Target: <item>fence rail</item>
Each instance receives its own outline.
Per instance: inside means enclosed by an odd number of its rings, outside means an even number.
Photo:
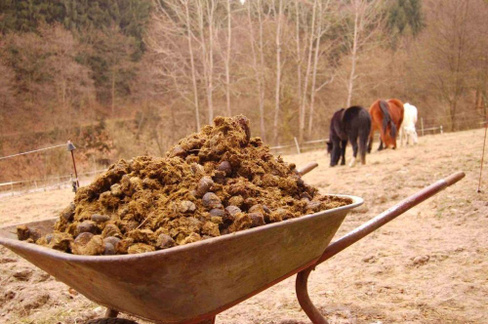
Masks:
[[[329,139],[319,139],[307,141],[300,144],[295,136],[293,144],[285,144],[277,146],[270,147],[271,151],[276,154],[300,154],[303,152],[310,151],[319,148],[325,148],[325,144]],[[433,127],[429,127],[425,128],[424,125],[423,120],[421,119],[419,127],[417,130],[419,136],[424,136],[430,134],[444,134],[444,126],[442,125],[437,126]],[[477,118],[479,127],[484,127],[488,122],[488,121],[480,121]],[[379,139],[379,134],[375,134],[375,139]]]
[[[29,192],[45,191],[62,188],[68,188],[72,187],[73,181],[73,176],[71,175],[62,175],[37,179],[18,181],[13,180],[0,183],[0,197],[19,195]],[[319,139],[311,140],[299,143],[296,136],[291,143],[270,147],[271,151],[275,154],[299,154],[314,150],[326,148],[326,143],[328,139]],[[425,128],[422,118],[418,130],[419,136],[424,136],[428,134],[444,133],[443,125]],[[95,175],[103,173],[107,169],[98,169],[78,174],[78,179],[83,185],[90,182]],[[5,159],[20,155],[28,154],[39,151],[65,146],[66,144],[54,145],[54,146],[17,154],[10,156],[2,157]],[[486,127],[488,120],[479,121],[479,118],[477,123],[478,127]]]
[[[425,136],[425,133],[428,132],[436,133],[438,130],[440,134],[443,134],[443,126],[441,125],[437,127],[423,128],[423,127],[419,130],[420,134],[420,136]]]
[[[323,148],[327,140],[328,139],[320,139],[307,141],[299,144],[298,139],[294,136],[294,143],[292,144],[269,147],[271,151],[276,154],[285,154],[296,153],[300,154],[304,152],[310,151],[321,147]]]
[[[0,183],[0,197],[19,195],[25,193],[46,191],[63,188],[69,188],[73,186],[73,181],[75,180],[72,175],[59,175],[61,176],[49,177],[42,179],[35,179],[20,181],[12,181]],[[100,170],[95,170],[78,174],[79,178],[78,180],[82,183],[89,183],[93,177],[106,171],[106,169],[102,169]]]

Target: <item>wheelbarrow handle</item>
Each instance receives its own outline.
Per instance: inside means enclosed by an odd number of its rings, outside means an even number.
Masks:
[[[417,205],[465,177],[465,172],[457,172],[432,184],[400,202],[347,234],[341,238],[329,245],[317,262],[316,265],[320,264],[366,236],[374,231],[397,217],[413,207]]]
[[[298,173],[302,176],[308,173],[312,170],[315,169],[318,165],[318,163],[316,162],[311,162],[297,170]]]
[[[436,194],[447,187],[459,181],[465,176],[464,172],[457,172],[444,179],[438,181],[409,197],[405,199],[369,221],[350,232],[327,247],[322,255],[314,265],[298,273],[296,280],[296,288],[297,298],[302,308],[309,318],[315,324],[328,324],[327,321],[313,304],[308,294],[307,285],[309,274],[316,266],[335,255],[364,237],[408,210]]]

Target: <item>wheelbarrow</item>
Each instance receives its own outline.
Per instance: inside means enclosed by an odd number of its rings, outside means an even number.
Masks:
[[[351,198],[352,204],[292,219],[164,250],[132,255],[98,256],[87,256],[73,255],[18,240],[15,233],[19,224],[0,228],[0,243],[27,260],[98,304],[108,307],[104,318],[90,321],[88,323],[136,323],[116,317],[120,312],[157,323],[214,323],[217,314],[297,273],[296,286],[297,298],[302,308],[313,323],[328,323],[315,307],[308,296],[307,287],[308,276],[315,267],[416,205],[463,178],[464,172],[458,172],[429,186],[404,200],[329,245],[333,237],[350,210],[362,204],[363,198],[347,195],[336,195]],[[43,234],[49,233],[57,218],[24,224],[30,228],[39,230]],[[314,168],[314,164],[301,170],[302,175]]]

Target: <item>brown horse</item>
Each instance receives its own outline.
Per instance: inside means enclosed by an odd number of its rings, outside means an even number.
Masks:
[[[397,99],[391,99],[387,100],[378,100],[373,103],[370,108],[369,111],[372,120],[372,124],[368,146],[368,152],[371,153],[374,132],[379,129],[380,133],[380,145],[378,150],[383,150],[383,142],[385,146],[384,148],[388,148],[391,145],[394,150],[396,147],[396,138],[397,134],[400,129],[403,119],[404,110],[403,103]]]

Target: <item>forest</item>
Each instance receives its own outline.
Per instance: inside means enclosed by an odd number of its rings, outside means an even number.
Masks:
[[[291,142],[296,138],[298,142],[327,138],[331,114],[339,108],[360,105],[366,108],[375,100],[381,98],[396,98],[416,105],[425,127],[442,125],[446,132],[478,127],[487,115],[488,61],[488,0],[137,0],[1,0],[0,7],[0,157],[36,148],[72,141],[77,146],[79,163],[84,169],[95,169],[117,160],[145,154],[161,155],[182,137],[200,130],[217,116],[243,114],[251,120],[253,136],[259,136],[270,146]],[[71,172],[64,152],[32,155],[15,159],[0,160],[0,181],[40,178]]]

